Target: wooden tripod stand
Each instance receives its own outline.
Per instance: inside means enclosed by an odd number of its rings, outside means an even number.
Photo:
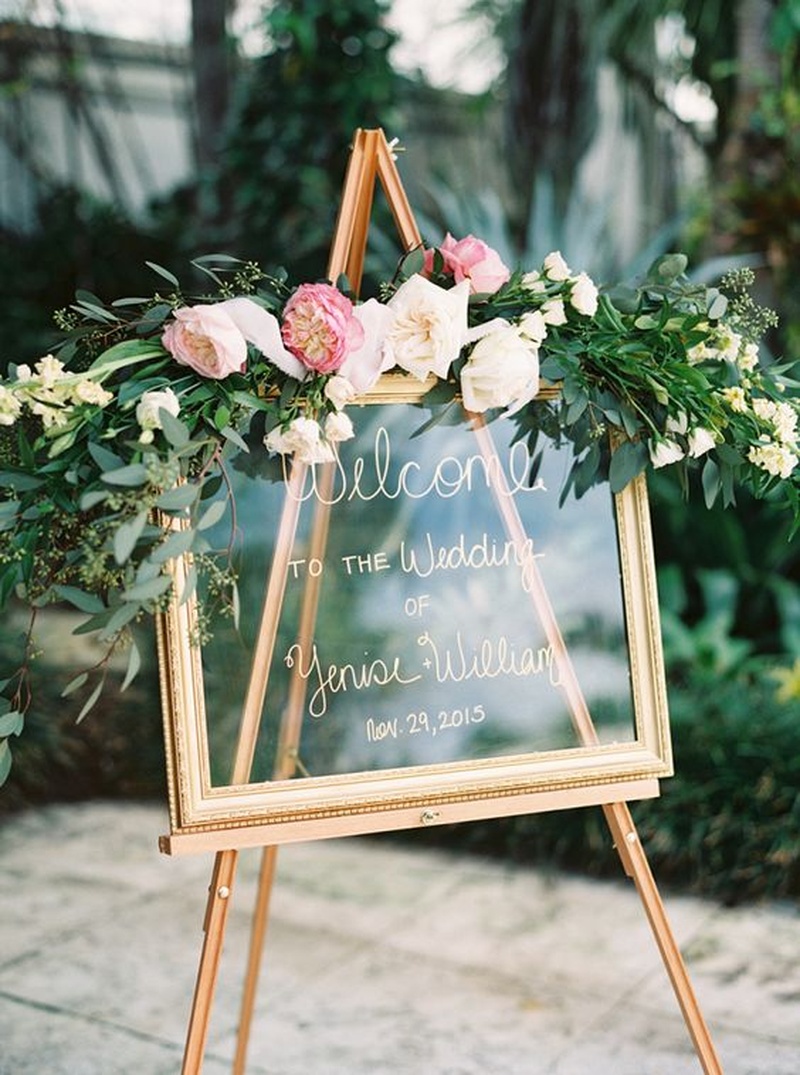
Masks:
[[[355,292],[360,288],[375,182],[380,179],[405,251],[419,247],[421,239],[384,134],[379,130],[356,131],[327,272],[332,281],[345,272]],[[627,805],[618,801],[602,807],[626,874],[634,880],[704,1074],[723,1075],[721,1068]],[[243,784],[249,780],[275,643],[306,471],[305,464],[293,464],[268,582],[234,760],[232,784]],[[223,850],[216,853],[204,925],[205,933],[189,1024],[182,1070],[183,1075],[198,1075],[201,1071],[230,902],[238,860],[237,850]],[[277,845],[263,848],[233,1073],[243,1075],[277,860]],[[540,578],[531,592],[534,604],[560,665],[573,720],[582,746],[595,745],[598,739]],[[287,780],[295,771],[305,697],[305,683],[295,675],[290,684],[289,697],[282,718],[274,779]],[[313,636],[320,582],[310,578],[305,590],[297,637],[307,640]],[[314,518],[309,555],[322,559],[327,541],[330,497],[322,495]],[[495,487],[496,501],[511,541],[525,541],[511,498]],[[495,451],[489,432],[480,415],[470,415],[481,451],[488,460]],[[318,479],[319,488],[332,479],[332,465],[326,465]]]

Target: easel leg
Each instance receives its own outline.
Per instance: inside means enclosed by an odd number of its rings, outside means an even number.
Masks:
[[[627,804],[617,803],[604,806],[603,810],[626,874],[634,881],[684,1018],[688,1030],[705,1075],[723,1075],[722,1068],[692,987],[683,959],[667,918],[665,910]]]
[[[199,1075],[202,1069],[211,1011],[222,950],[228,910],[238,859],[238,852],[233,849],[216,853],[210,888],[204,925],[205,936],[198,971],[183,1060],[182,1075]]]
[[[244,1075],[252,1019],[269,914],[269,908],[277,861],[278,846],[272,845],[263,849],[256,902],[253,914],[248,962],[242,999],[236,1051],[231,1075]]]

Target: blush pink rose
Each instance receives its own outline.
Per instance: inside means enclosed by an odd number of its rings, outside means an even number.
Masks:
[[[178,308],[174,313],[174,319],[165,329],[162,336],[162,344],[178,363],[190,367],[202,376],[220,380],[235,372],[244,371],[247,359],[247,342],[227,312],[215,305]]]
[[[321,373],[333,372],[339,369],[351,351],[360,347],[364,340],[364,329],[354,313],[352,302],[336,288],[328,283],[302,284],[294,292],[285,307],[281,332],[285,346],[308,368]]]
[[[502,261],[497,252],[481,240],[471,235],[457,241],[448,233],[438,249],[443,257],[445,272],[452,273],[457,284],[465,279],[469,280],[471,293],[492,294],[510,279],[510,270]],[[430,276],[433,268],[434,250],[427,250],[425,254],[423,273]]]

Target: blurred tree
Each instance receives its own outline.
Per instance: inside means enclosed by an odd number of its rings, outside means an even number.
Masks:
[[[323,274],[352,134],[357,127],[396,127],[399,86],[388,55],[395,37],[383,26],[388,0],[355,0],[345,5],[332,5],[321,0],[280,0],[265,6],[262,18],[267,44],[267,53],[242,69],[235,88],[228,126],[215,159],[196,183],[160,209],[162,218],[182,239],[187,252],[195,254],[218,248],[272,265],[286,261],[295,277],[312,279]],[[192,227],[185,229],[187,204]]]

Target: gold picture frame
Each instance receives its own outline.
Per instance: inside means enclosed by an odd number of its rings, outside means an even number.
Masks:
[[[603,581],[602,604],[613,607],[616,593],[624,637],[602,651],[615,650],[616,677],[629,687],[632,714],[627,733],[609,738],[599,729],[561,627],[559,602],[551,603],[547,575],[530,556],[521,604],[531,603],[541,646],[556,670],[554,691],[562,698],[573,736],[541,749],[505,745],[496,753],[484,744],[477,756],[468,745],[457,755],[440,758],[442,733],[433,752],[436,718],[425,716],[425,727],[409,727],[408,718],[418,713],[416,684],[389,683],[401,726],[381,714],[366,720],[347,711],[339,726],[391,730],[399,742],[404,732],[422,731],[432,754],[404,763],[381,762],[377,754],[355,769],[332,768],[312,777],[302,759],[303,727],[321,723],[309,714],[310,666],[287,680],[269,743],[271,774],[263,776],[264,715],[276,669],[291,660],[290,649],[277,639],[292,565],[303,559],[293,550],[302,510],[336,496],[318,494],[324,480],[334,481],[343,464],[312,467],[295,463],[283,484],[282,503],[259,625],[248,657],[249,673],[236,730],[226,733],[226,776],[212,775],[211,735],[204,672],[204,649],[192,643],[197,619],[196,599],[174,600],[159,622],[158,645],[169,786],[170,832],[160,843],[168,854],[264,845],[647,798],[658,794],[658,780],[673,773],[647,491],[641,476],[613,498],[605,486],[596,495],[612,499],[607,521],[578,540],[590,516],[581,500],[558,532],[562,508],[554,491],[537,503],[534,518],[554,528],[550,548],[603,546],[589,565],[575,553],[574,584],[563,583],[561,600],[575,617],[573,594]],[[468,533],[488,534],[488,515],[501,521],[506,544],[493,537],[497,548],[532,551],[533,546],[517,507],[522,483],[515,472],[515,493],[503,492],[510,468],[498,462],[497,423],[486,424],[479,415],[465,415],[459,435],[490,494],[491,508],[485,490],[464,489]],[[416,438],[406,432],[420,425],[419,405],[428,387],[407,376],[385,375],[354,411],[357,430],[371,413],[400,424],[400,445],[414,444],[414,466],[437,465],[435,437],[427,432]],[[306,577],[303,595],[295,604],[291,646],[312,645],[319,607],[326,550],[337,528],[337,511],[327,507],[308,526],[302,541],[306,560],[320,564],[317,578]],[[494,711],[503,709],[511,688],[540,686],[533,665],[494,676],[505,683],[491,684]],[[459,587],[471,585],[487,607],[500,574],[470,565],[451,574]],[[186,558],[172,562],[174,593],[181,595],[188,566]],[[464,712],[462,689],[451,703],[434,702],[432,713]],[[356,523],[367,536],[375,504],[364,499]],[[388,607],[390,600],[375,577],[369,605]],[[358,433],[351,451],[358,460],[374,450],[374,439],[364,449]],[[229,676],[225,674],[222,698],[228,703]],[[520,552],[510,575],[526,560]],[[445,594],[438,604],[450,608],[451,598]],[[321,754],[331,755],[330,735]],[[379,657],[384,674],[391,661]],[[519,709],[508,720],[519,724]],[[447,611],[439,619],[447,631]]]

